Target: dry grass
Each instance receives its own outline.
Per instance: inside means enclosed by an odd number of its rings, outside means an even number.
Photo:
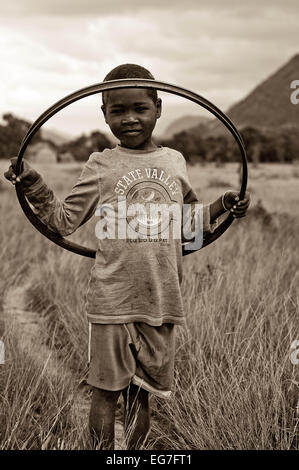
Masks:
[[[299,229],[298,183],[292,166],[262,165],[250,170],[250,184],[253,188],[252,206],[247,218],[237,221],[219,240],[203,250],[184,259],[184,277],[182,287],[188,325],[178,329],[174,395],[168,402],[153,398],[153,424],[147,448],[155,449],[298,449],[298,417],[295,410],[298,393],[298,366],[292,365],[289,358],[291,342],[299,338],[298,312],[299,296],[299,258],[297,238]],[[4,335],[6,363],[0,366],[0,449],[88,449],[87,420],[88,408],[83,410],[78,399],[78,386],[86,373],[87,351],[87,324],[84,313],[84,294],[93,261],[62,250],[41,236],[26,219],[18,205],[14,189],[3,181],[3,168],[1,172],[1,236],[0,325]],[[238,177],[236,164],[218,168],[207,165],[203,168],[193,167],[190,177],[195,187],[202,189],[205,201],[213,200],[223,192],[223,187],[210,187],[209,182],[214,178],[238,189]],[[28,347],[22,326],[5,309],[6,298],[15,294],[15,303],[28,315],[33,311],[40,316],[41,325],[39,338]],[[66,168],[59,174],[54,166],[41,172],[60,197],[65,196],[79,173],[74,168],[65,186]],[[69,238],[86,246],[95,247],[92,222]],[[50,360],[41,359],[41,344],[51,352]],[[23,286],[24,294],[21,299],[17,286]],[[91,397],[86,391],[84,395],[87,405]]]

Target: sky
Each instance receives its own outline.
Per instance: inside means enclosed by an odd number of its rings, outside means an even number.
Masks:
[[[157,80],[180,86],[202,95],[224,111],[230,106],[243,98],[259,84],[299,52],[298,33],[299,0],[245,0],[165,0],[140,1],[134,0],[11,0],[0,2],[0,53],[1,67],[0,90],[0,114],[11,112],[20,117],[33,121],[48,108],[63,97],[79,89],[101,82],[111,69],[122,63],[137,63],[149,69]],[[96,95],[79,101],[71,105],[52,118],[46,125],[74,137],[95,129],[110,133],[101,113],[101,95]],[[168,93],[159,93],[163,103],[163,112],[157,127],[157,134],[161,134],[170,122],[183,115],[208,114],[203,109],[187,100]]]

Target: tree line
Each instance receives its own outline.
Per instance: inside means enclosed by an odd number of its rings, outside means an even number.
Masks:
[[[294,126],[289,126],[273,129],[265,129],[261,130],[251,126],[247,126],[240,131],[244,144],[249,162],[257,163],[262,162],[292,162],[299,159],[299,129]],[[171,139],[160,139],[159,144],[173,148],[181,152],[189,163],[196,163],[197,161],[206,162],[214,161],[224,163],[238,161],[240,160],[240,152],[237,144],[233,137],[228,132],[224,135],[215,136],[211,135],[202,137],[199,129],[197,134],[193,129],[175,134]]]
[[[299,159],[299,128],[292,126],[263,130],[248,126],[240,130],[245,146],[249,162],[257,163],[262,162],[292,162]],[[222,163],[240,161],[240,155],[238,146],[228,131],[225,135],[213,136],[205,136],[199,127],[198,132],[193,129],[177,133],[171,139],[158,139],[159,144],[173,148],[181,152],[189,163],[217,161],[215,162]],[[106,135],[99,131],[94,131],[87,135],[82,135],[68,142],[58,145],[44,138],[40,129],[35,135],[30,144],[33,145],[39,142],[47,142],[57,151],[57,156],[69,152],[77,161],[86,161],[92,152],[114,147],[114,145]],[[17,155],[23,139],[32,123],[22,119],[18,118],[7,112],[2,117],[3,122],[0,126],[0,158],[10,158]]]
[[[58,145],[51,140],[43,138],[42,130],[39,130],[30,142],[28,149],[37,143],[42,142],[50,144],[52,149],[53,147],[57,154],[57,159],[59,162],[59,155],[69,152],[75,160],[82,161],[86,161],[91,153],[95,151],[101,151],[107,148],[113,147],[112,143],[106,136],[106,135],[98,131],[94,131],[89,135],[82,135],[65,143]],[[0,126],[0,158],[10,158],[17,155],[24,137],[31,126],[31,123],[23,119],[18,118],[10,113],[5,113],[2,117],[3,122]]]

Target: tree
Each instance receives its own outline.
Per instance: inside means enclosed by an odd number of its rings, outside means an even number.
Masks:
[[[167,139],[160,139],[159,142],[162,145],[167,146],[176,150],[182,153],[186,160],[186,161],[190,162],[200,158],[204,160],[206,152],[205,142],[199,135],[199,133],[195,133],[192,129],[192,131],[182,131],[178,133],[174,134],[173,138]]]
[[[31,123],[25,120],[16,117],[10,113],[6,113],[2,115],[2,120],[6,123],[0,125],[0,158],[10,158],[17,155],[22,142],[24,137],[31,125]],[[42,140],[40,131],[38,131],[33,138],[30,143],[30,145]]]
[[[69,152],[73,155],[76,160],[81,161],[86,161],[92,152],[98,151],[102,151],[106,148],[111,148],[112,145],[109,139],[102,133],[98,131],[93,131],[89,136],[83,135],[71,141],[67,142],[63,144],[59,147],[59,153],[64,153]]]

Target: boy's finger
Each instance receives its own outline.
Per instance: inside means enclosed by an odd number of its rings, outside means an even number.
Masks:
[[[232,213],[239,214],[246,213],[247,209],[248,209],[247,207],[239,208],[234,208],[234,206],[231,210]]]
[[[13,157],[10,159],[11,165],[14,169],[16,166],[17,161],[17,157]]]
[[[234,212],[239,213],[245,212],[248,208],[247,206],[240,207],[236,206],[233,206],[231,210]]]
[[[19,174],[17,179],[18,181],[18,177],[20,181],[24,179],[29,176],[30,178],[31,174],[31,171],[29,169],[25,169],[22,173]]]
[[[245,211],[245,213],[240,213],[232,212],[232,215],[237,218],[244,217],[247,215]]]
[[[250,202],[248,199],[244,199],[242,200],[237,203],[237,207],[248,206]]]
[[[249,205],[249,201],[245,201],[241,203],[237,203],[232,206],[234,208],[239,209],[243,209],[248,207]]]
[[[14,172],[15,172],[17,163],[18,157],[13,157],[10,159],[11,165],[11,166]],[[19,171],[23,172],[24,170],[24,169],[28,168],[28,161],[27,163],[24,159],[21,163],[21,170]]]
[[[9,167],[8,172],[7,170],[4,174],[4,177],[9,180],[13,179],[13,177],[14,179],[16,175],[14,173],[11,167]]]

